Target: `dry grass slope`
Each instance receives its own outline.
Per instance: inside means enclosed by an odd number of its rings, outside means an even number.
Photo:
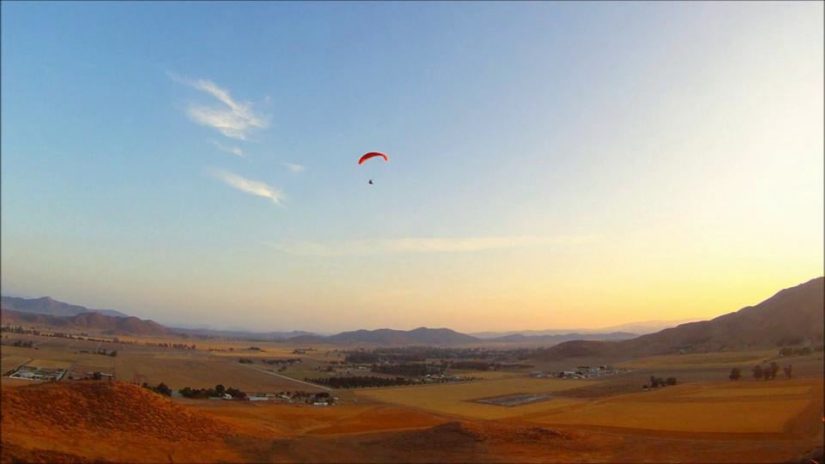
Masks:
[[[60,460],[83,459],[114,461],[127,459],[147,462],[214,459],[214,456],[235,457],[222,442],[231,435],[230,428],[210,416],[188,409],[138,386],[122,383],[84,382],[33,384],[17,388],[4,388],[2,394],[3,462],[11,462],[16,459],[39,460],[38,456],[46,456],[45,462],[62,455]]]

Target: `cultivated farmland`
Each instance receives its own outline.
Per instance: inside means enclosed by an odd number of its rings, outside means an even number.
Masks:
[[[596,381],[559,380],[555,379],[535,379],[524,376],[498,379],[474,381],[465,383],[358,390],[357,396],[383,402],[413,407],[431,411],[472,418],[491,419],[520,416],[530,412],[550,410],[577,403],[577,401],[569,399],[557,399],[515,407],[504,407],[496,405],[479,403],[475,400],[506,395],[528,393],[553,393],[582,386]]]
[[[544,424],[593,426],[661,431],[703,433],[748,433],[779,434],[798,416],[810,409],[822,409],[822,380],[805,379],[801,380],[775,381],[769,385],[754,381],[684,385],[664,388],[656,391],[634,393],[590,401],[574,408],[560,409],[548,412],[524,415],[524,419]]]

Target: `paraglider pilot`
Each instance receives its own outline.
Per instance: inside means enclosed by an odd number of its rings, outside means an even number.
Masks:
[[[386,154],[378,152],[369,152],[360,157],[357,164],[362,165],[366,161],[372,158],[382,158],[388,162],[389,158]],[[373,179],[369,179],[368,185],[374,185]]]

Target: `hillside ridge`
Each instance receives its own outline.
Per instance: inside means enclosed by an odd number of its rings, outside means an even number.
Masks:
[[[693,352],[706,352],[773,347],[809,341],[822,341],[825,310],[825,277],[818,277],[801,284],[781,290],[756,305],[744,307],[737,311],[722,315],[710,320],[686,323],[654,333],[623,341],[592,341],[578,340],[566,342],[546,349],[539,357],[543,359],[559,359],[571,357],[617,355],[631,356],[654,355]]]

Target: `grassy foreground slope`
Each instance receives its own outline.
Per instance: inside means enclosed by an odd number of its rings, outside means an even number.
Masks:
[[[238,460],[239,456],[227,447],[224,441],[232,435],[231,428],[210,416],[177,404],[138,386],[117,382],[88,382],[46,383],[2,390],[2,461],[31,460],[46,462],[63,461],[137,461],[148,462]]]
[[[201,401],[176,402],[133,385],[114,382],[60,382],[2,389],[1,462],[474,462],[792,462],[811,448],[812,434],[822,432],[811,428],[819,419],[806,417],[808,412],[819,413],[818,408],[806,408],[789,421],[778,418],[770,425],[774,433],[685,434],[684,430],[645,431],[623,428],[617,429],[577,423],[583,416],[573,408],[494,420],[464,419],[374,403],[319,409],[309,406]],[[630,416],[641,405],[655,408],[647,418],[673,422],[673,413],[657,406],[657,394],[646,398],[628,397],[590,403],[585,406],[595,419],[605,420],[617,414]],[[691,389],[684,399],[705,403],[718,400],[746,402],[764,395],[766,386],[754,386],[754,391],[743,387]],[[810,394],[810,386],[801,381],[777,387],[790,403]],[[717,419],[712,413],[697,415],[712,423]],[[676,388],[662,395],[679,392]],[[766,404],[754,402],[752,408]]]

